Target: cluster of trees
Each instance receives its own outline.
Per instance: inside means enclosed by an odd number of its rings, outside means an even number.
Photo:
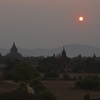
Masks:
[[[29,93],[27,87],[27,83],[23,82],[20,82],[16,90],[12,91],[13,92],[8,92],[0,94],[0,100],[57,100],[55,96],[51,91],[51,90],[45,87],[41,82],[40,78],[38,76],[37,78],[33,78],[30,82],[30,87],[32,87],[34,91],[34,93]]]
[[[20,60],[24,62],[26,62],[32,65],[37,65],[39,62],[40,61],[44,59],[44,56],[35,57],[31,56],[32,57],[24,57],[21,59]],[[0,53],[0,64],[7,64],[11,63],[14,59],[10,57],[4,56],[3,57]],[[18,60],[18,59],[17,58],[17,60]]]
[[[0,94],[0,100],[56,100],[56,98],[53,93],[42,84],[41,81],[40,75],[35,68],[28,63],[19,61],[20,60],[14,60],[13,62],[6,64],[6,66],[3,70],[3,79],[10,80],[12,80],[19,83],[19,84],[15,91],[10,92],[8,93],[4,93]],[[33,93],[29,93],[28,89],[28,85],[29,83],[31,88],[32,87],[34,91],[34,95]],[[1,78],[0,80],[0,84],[2,82]]]
[[[96,90],[100,90],[100,79],[96,76],[92,77],[88,76],[90,77],[85,77],[81,80],[77,80],[75,83],[75,87],[78,88],[85,89]]]
[[[32,87],[35,92],[35,93],[37,96],[39,100],[56,100],[56,98],[53,93],[52,93],[50,89],[46,88],[41,82],[41,79],[39,78],[35,78],[31,80],[30,85]]]
[[[88,74],[91,73],[100,73],[100,60],[99,59],[97,60],[89,57],[89,58],[84,59],[80,59],[76,61],[72,61],[72,72],[79,72],[77,73],[82,72],[87,72]]]
[[[70,62],[71,62],[70,66],[71,70],[68,72],[79,72],[77,73],[87,72],[88,74],[91,73],[96,73],[94,72],[99,73],[100,73],[100,59],[96,59],[89,57],[85,57],[87,58],[70,58]],[[64,72],[64,70],[61,66],[61,64],[57,58],[55,57],[47,57],[49,58],[45,58],[39,62],[39,64],[37,68],[38,71],[44,73],[52,71],[57,72]]]
[[[5,58],[6,67],[3,70],[3,79],[16,81],[17,82],[21,81],[26,83],[20,83],[17,89],[14,91],[10,93],[6,93],[0,94],[0,98],[3,98],[0,100],[13,100],[15,97],[15,100],[56,100],[56,98],[52,92],[44,86],[41,82],[40,74],[36,71],[38,70],[39,72],[44,74],[43,79],[58,79],[60,73],[65,72],[63,68],[61,66],[61,62],[60,64],[59,60],[54,57],[40,58],[36,58],[36,59],[33,57],[27,57],[20,61],[20,60],[17,59],[12,61],[10,58]],[[83,78],[80,76],[78,81],[77,78],[76,77],[70,78],[71,77],[67,74],[63,74],[62,80],[77,80],[75,83],[75,87],[77,88],[86,89],[91,89],[95,90],[96,89],[100,89],[100,79],[97,77],[91,77],[90,78],[89,73],[96,72],[100,73],[100,60],[96,60],[92,58],[88,58],[86,59],[70,59],[71,61],[71,71],[69,72],[82,72],[80,73],[86,72],[88,73],[88,77]],[[34,94],[30,94],[27,90],[27,86],[26,82],[30,83],[30,85],[33,89],[35,93]],[[32,65],[33,64],[38,64],[38,66],[36,68],[30,65]],[[2,81],[2,77],[0,80],[0,85]],[[27,61],[29,63],[23,62],[22,62],[23,61]]]
[[[13,75],[14,75],[15,80],[22,81],[27,81],[32,79],[38,76],[39,76],[39,75],[35,68],[34,68],[27,63],[20,63],[16,65],[14,69]]]
[[[0,94],[0,100],[56,100],[54,96],[53,96],[51,91],[47,89],[48,90],[44,90],[44,91],[39,93],[38,95],[32,94],[31,95],[28,91],[22,90],[18,90],[12,91],[14,92]]]
[[[4,79],[18,81],[26,81],[31,80],[31,79],[36,77],[40,75],[39,74],[36,70],[35,68],[28,64],[29,63],[24,62],[16,61],[18,62],[14,61],[13,62],[8,64],[4,69],[3,72],[4,70],[3,77]]]
[[[65,69],[61,68],[61,64],[60,63],[56,58],[52,57],[47,57],[49,58],[46,58],[42,60],[39,62],[39,67],[38,65],[37,69],[40,73],[44,73],[43,79],[54,79],[59,78],[59,73],[65,71],[63,70]]]
[[[6,67],[4,69],[4,73],[3,75],[4,79],[10,79],[18,81],[23,80],[23,81],[29,79],[29,80],[39,75],[37,71],[36,70],[37,69],[39,72],[44,74],[43,79],[57,79],[59,78],[59,74],[63,72],[65,72],[63,68],[61,67],[61,63],[54,57],[49,57],[39,60],[39,65],[36,67],[36,69],[34,67],[30,66],[30,64],[26,63],[21,63],[21,61],[19,60],[14,60],[13,62],[6,64]],[[69,72],[82,72],[80,73],[87,72],[89,77],[89,73],[95,72],[99,72],[100,68],[99,65],[100,67],[100,61],[98,60],[96,60],[92,58],[82,59],[77,59],[79,58],[75,59],[73,59],[75,58],[71,59],[71,71]],[[64,73],[62,79],[67,80],[77,80],[76,79],[74,76],[73,79],[71,79],[66,73],[64,76]],[[34,59],[33,56],[32,59]]]
[[[46,57],[42,56],[36,57],[30,56],[32,57],[23,57],[22,61],[26,62],[32,65],[38,65],[38,63]]]
[[[61,64],[58,59],[59,58],[53,57],[48,57],[46,58],[42,56],[40,57],[24,57],[22,58],[24,59],[20,60],[28,63],[34,66],[35,65],[37,66],[37,70],[40,72],[44,73],[53,71],[56,72],[64,72],[64,70],[65,69],[61,68]],[[68,72],[79,72],[77,73],[81,72],[85,72],[89,73],[94,72],[98,73],[96,72],[100,73],[100,59],[98,58],[94,58],[96,59],[89,57],[83,58],[79,58],[77,57],[75,58],[70,58],[71,65],[70,63],[71,70]],[[2,57],[4,58],[0,58],[0,62],[5,63],[6,65],[10,65],[8,64],[12,63],[13,60],[9,57]]]
[[[84,96],[84,100],[90,100],[90,94],[88,93]]]
[[[44,73],[53,71],[56,72],[62,70],[61,65],[57,59],[53,57],[49,57],[47,58],[46,58],[39,62],[39,64],[37,68],[38,71]]]

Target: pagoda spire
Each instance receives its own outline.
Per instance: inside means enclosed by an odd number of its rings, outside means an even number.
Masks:
[[[64,45],[63,47],[62,56],[66,56],[66,53]]]
[[[13,44],[13,45],[11,49],[11,52],[17,52],[18,51],[16,46],[14,41]]]
[[[96,56],[94,52],[93,59],[96,59]]]

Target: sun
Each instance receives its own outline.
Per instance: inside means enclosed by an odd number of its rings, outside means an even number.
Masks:
[[[83,22],[82,21],[85,19],[83,17],[79,17],[79,21]]]

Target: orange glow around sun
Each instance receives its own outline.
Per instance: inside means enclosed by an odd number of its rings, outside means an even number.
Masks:
[[[83,17],[79,17],[79,21],[83,22],[82,21],[85,19]]]

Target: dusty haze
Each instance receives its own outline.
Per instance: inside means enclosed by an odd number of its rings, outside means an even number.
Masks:
[[[16,45],[19,47],[32,49],[35,48],[53,48],[65,45],[66,44],[72,44],[74,43],[92,45],[98,47],[100,47],[100,0],[0,0],[0,47],[5,48],[9,48],[11,47],[13,42],[16,42]],[[84,17],[84,22],[79,22],[78,19],[79,15]]]

